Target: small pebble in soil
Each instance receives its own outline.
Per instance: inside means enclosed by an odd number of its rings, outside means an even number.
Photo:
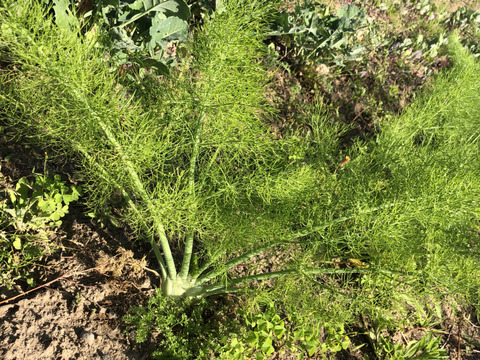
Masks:
[[[80,338],[82,339],[86,342],[89,343],[93,343],[95,339],[95,335],[92,333],[88,331],[85,330],[81,333]]]

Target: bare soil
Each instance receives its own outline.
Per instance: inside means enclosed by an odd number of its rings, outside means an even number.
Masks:
[[[70,207],[70,212],[63,220],[62,226],[51,234],[51,242],[55,250],[47,255],[30,269],[38,288],[30,289],[22,282],[14,289],[0,288],[0,359],[8,360],[79,359],[147,359],[152,349],[137,346],[121,319],[131,306],[140,304],[148,298],[153,288],[152,280],[145,270],[146,259],[129,249],[136,247],[125,229],[103,227],[85,215],[86,210],[80,203]],[[21,177],[32,175],[32,169],[43,170],[42,150],[22,147],[15,141],[8,140],[8,135],[0,138],[0,164],[3,175],[13,184]],[[46,171],[61,174],[66,182],[71,168],[61,157],[48,162]]]
[[[38,284],[49,284],[36,290],[0,305],[0,358],[6,360],[29,359],[147,359],[151,351],[139,348],[134,342],[132,334],[125,333],[125,326],[121,319],[130,306],[137,305],[146,299],[152,288],[151,280],[142,268],[144,261],[135,259],[132,251],[125,250],[121,245],[122,239],[114,238],[104,231],[100,232],[90,229],[87,218],[72,214],[66,219],[65,226],[56,232],[57,240],[63,240],[55,253],[34,269]],[[12,297],[19,292],[0,288],[0,302]]]

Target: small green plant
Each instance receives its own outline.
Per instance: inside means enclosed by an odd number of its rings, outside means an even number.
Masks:
[[[17,279],[24,278],[29,285],[33,285],[33,279],[28,271],[28,267],[52,249],[48,239],[48,229],[60,226],[62,217],[68,213],[68,209],[71,202],[78,200],[81,192],[74,186],[68,187],[57,174],[53,177],[42,175],[36,175],[33,181],[23,178],[19,179],[14,188],[4,188],[0,195],[0,267],[2,274],[0,285],[12,286]]]
[[[275,350],[275,340],[279,340],[283,338],[285,334],[285,323],[276,312],[273,303],[269,303],[263,312],[256,314],[250,314],[244,317],[244,321],[247,327],[251,329],[247,332],[247,336],[245,340],[247,346],[253,349],[258,349],[259,353],[255,354],[257,359],[262,359],[272,354]]]
[[[23,231],[34,230],[38,228],[45,228],[46,226],[57,227],[61,224],[61,218],[65,216],[68,211],[69,204],[73,201],[77,201],[80,195],[79,189],[72,185],[69,187],[62,181],[60,176],[55,174],[53,178],[43,175],[36,175],[33,182],[29,182],[25,177],[18,180],[15,189],[5,189],[6,197],[2,203],[1,209],[11,217],[11,223],[16,230]]]
[[[459,8],[448,17],[445,22],[450,28],[457,29],[460,33],[462,37],[462,41],[465,45],[476,58],[480,57],[480,11],[469,9],[465,6]]]
[[[374,330],[369,330],[369,337],[371,338],[375,352],[378,358],[390,360],[442,360],[447,358],[447,354],[446,350],[439,347],[440,345],[441,337],[435,337],[432,332],[423,337],[419,340],[411,340],[407,345],[399,344],[394,344],[390,338],[383,333],[385,329],[381,326],[377,326]]]
[[[321,354],[325,358],[342,350],[346,350],[350,345],[350,339],[342,325],[335,326],[326,322],[321,329],[311,326],[306,327],[302,327],[294,332],[293,343],[291,350],[297,353],[298,358],[302,359],[310,357],[316,354]]]
[[[189,31],[187,22],[190,16],[189,6],[182,0],[140,0],[120,1],[100,1],[96,8],[96,16],[100,18],[102,26],[108,31],[108,39],[112,60],[118,64],[127,64],[131,63],[150,68],[161,74],[168,74],[170,66],[176,64],[175,44],[179,41],[186,40]]]
[[[208,359],[219,346],[215,337],[223,331],[231,331],[232,327],[236,326],[234,319],[223,319],[222,310],[214,311],[209,299],[178,299],[165,297],[158,288],[154,295],[150,298],[145,306],[130,308],[130,313],[124,317],[124,321],[135,330],[137,342],[144,342],[153,335],[158,350],[151,355],[155,359]]]
[[[323,323],[318,326],[299,324],[288,324],[277,314],[274,302],[269,302],[264,307],[264,311],[253,313],[242,312],[242,317],[246,330],[238,334],[231,334],[229,338],[225,337],[221,340],[225,345],[221,348],[220,359],[246,359],[252,357],[259,359],[267,359],[275,353],[284,353],[288,350],[300,359],[310,358],[315,355],[326,357],[348,348],[350,344],[350,340],[342,326],[337,326],[327,323]]]

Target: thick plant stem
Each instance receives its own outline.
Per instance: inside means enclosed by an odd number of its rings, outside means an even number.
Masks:
[[[247,261],[253,257],[258,255],[271,248],[283,243],[284,241],[271,243],[255,249],[238,257],[231,260],[227,262],[220,268],[215,269],[207,274],[197,279],[195,283],[197,285],[201,285],[213,279],[240,264]],[[199,271],[206,270],[207,266],[205,264]],[[214,260],[208,263],[210,266]]]
[[[218,283],[202,287],[193,287],[185,292],[184,296],[193,296],[206,297],[219,294],[238,291],[242,289],[242,287],[234,287],[237,285],[245,285],[250,282],[256,281],[260,281],[278,278],[286,276],[292,276],[306,274],[306,275],[335,274],[344,274],[361,273],[372,272],[368,269],[337,269],[315,268],[309,268],[305,269],[290,269],[279,271],[242,277],[228,281],[228,280],[221,284]]]
[[[163,282],[167,277],[167,266],[154,237],[150,236],[149,242],[151,245],[157,259]],[[94,161],[91,161],[92,157],[91,156],[86,149],[77,143],[72,143],[74,149],[88,160],[95,165],[95,166],[100,172],[104,178],[108,178],[107,172],[100,164]],[[139,219],[141,219],[140,212],[137,206],[132,200],[130,196],[124,188],[119,187],[117,188],[127,201],[128,204],[131,210],[136,214]],[[91,115],[97,119],[99,119],[99,115],[96,115],[89,105],[77,91],[73,89],[74,94],[85,104]],[[148,228],[144,221],[142,221],[142,226],[146,234],[149,234]],[[119,144],[115,141],[117,148]]]
[[[98,119],[100,126],[110,142],[112,143],[123,160],[128,174],[136,191],[146,203],[149,211],[152,211],[152,216],[155,220],[155,215],[153,212],[154,206],[149,197],[143,185],[136,172],[132,163],[123,152],[120,145],[110,130],[102,120]],[[169,278],[173,281],[177,278],[175,265],[168,240],[163,226],[159,221],[155,221],[156,230],[159,237],[161,246],[164,253]]]
[[[205,111],[203,111],[198,121],[198,125],[196,131],[191,159],[190,158],[189,177],[188,190],[191,197],[195,197],[195,174],[197,159],[199,151],[201,139],[201,135],[205,116]],[[193,251],[194,235],[194,230],[192,229],[188,231],[186,238],[184,252],[181,269],[179,275],[182,280],[187,280],[189,273],[190,265]]]
[[[236,258],[232,259],[226,263],[221,268],[212,270],[212,271],[198,278],[195,285],[201,285],[211,280],[238,265],[260,254],[269,249],[282,244],[295,244],[295,240],[319,231],[337,223],[341,223],[354,217],[355,216],[344,216],[312,228],[299,231],[294,233],[287,238],[282,240],[273,242],[257,248]],[[204,264],[199,270],[199,275],[207,269],[216,259],[211,259],[208,263]]]
[[[159,264],[162,280],[165,280],[167,277],[167,273],[165,261],[156,242],[154,237],[150,236],[149,242],[151,245],[156,257]],[[141,220],[140,212],[135,203],[131,199],[130,195],[124,189],[119,187],[118,189],[127,201],[128,205],[132,211]],[[85,149],[78,144],[74,144],[74,148],[86,158],[90,160],[92,158]],[[107,173],[105,169],[101,165],[96,162],[89,161],[94,164],[97,169],[103,174],[104,178],[107,178]],[[149,232],[147,225],[142,220],[142,227],[147,235]]]
[[[162,223],[156,219],[154,211],[154,206],[141,181],[132,163],[123,152],[121,146],[111,131],[100,116],[91,108],[87,100],[77,89],[73,88],[72,91],[79,101],[84,103],[89,114],[95,119],[109,141],[114,147],[121,157],[125,165],[125,167],[136,192],[146,204],[148,209],[151,213],[157,233],[164,255],[165,264],[169,279],[175,281],[177,275],[174,260],[166,234]],[[67,87],[71,87],[68,83]]]

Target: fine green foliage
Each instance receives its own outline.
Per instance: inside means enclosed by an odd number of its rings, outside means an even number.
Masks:
[[[2,275],[0,286],[10,287],[20,279],[24,279],[29,285],[33,285],[34,281],[28,269],[45,254],[50,252],[52,247],[48,240],[49,229],[61,225],[61,219],[67,213],[71,202],[78,200],[81,192],[74,186],[68,187],[57,174],[54,178],[43,175],[36,175],[33,182],[25,178],[19,179],[14,188],[5,188],[0,190],[0,268]],[[6,181],[0,177],[0,181]]]
[[[298,274],[299,267],[283,268],[272,274],[254,274],[229,281],[225,277],[228,270],[270,249],[305,238],[306,249],[310,246],[310,235],[347,219],[335,209],[325,211],[323,198],[328,195],[327,167],[322,160],[329,157],[336,145],[326,145],[339,131],[317,114],[311,138],[304,139],[294,136],[279,139],[269,132],[267,125],[270,109],[264,99],[266,74],[259,61],[264,21],[272,4],[233,2],[224,5],[229,9],[216,14],[192,40],[186,49],[189,56],[174,78],[148,84],[149,90],[135,97],[119,84],[96,46],[95,38],[80,36],[74,31],[67,31],[47,21],[34,33],[25,30],[43,14],[42,8],[28,9],[12,5],[8,10],[12,14],[2,26],[3,42],[10,50],[11,61],[21,63],[22,78],[13,71],[8,75],[4,108],[13,124],[61,149],[82,159],[88,183],[85,188],[91,207],[103,209],[114,193],[127,203],[122,218],[149,239],[158,259],[165,295],[205,296],[232,290],[246,282]],[[357,273],[356,269],[334,269],[313,264],[311,259],[300,257],[307,267],[301,271],[320,273]],[[180,268],[176,268],[171,247],[178,240],[184,244],[183,259]],[[200,263],[198,269],[190,268],[195,243]],[[25,99],[31,87],[38,89],[35,99]],[[222,282],[208,284],[222,276]],[[52,42],[63,46],[52,47]]]
[[[138,341],[159,328],[164,339],[158,356],[193,357],[199,347],[206,355],[219,349],[206,335],[190,348],[185,339],[200,331],[201,297],[245,290],[252,303],[268,298],[276,300],[286,318],[268,312],[247,317],[251,331],[230,340],[232,355],[249,352],[267,356],[279,348],[275,342],[291,335],[290,343],[309,356],[320,351],[335,352],[349,346],[344,324],[354,324],[359,318],[378,319],[389,326],[410,325],[398,319],[408,318],[427,326],[442,317],[438,304],[451,296],[478,305],[480,284],[479,251],[480,148],[479,144],[480,66],[453,35],[448,41],[453,68],[433,81],[416,102],[399,116],[379,125],[380,131],[370,141],[354,139],[348,148],[339,145],[344,129],[331,121],[320,101],[302,116],[305,131],[275,130],[276,114],[266,97],[269,74],[264,67],[265,39],[274,4],[268,1],[223,1],[222,10],[210,15],[182,48],[181,65],[169,76],[159,77],[148,74],[138,83],[115,72],[102,47],[102,33],[83,32],[80,26],[58,26],[39,3],[30,7],[11,1],[0,10],[0,59],[2,63],[0,99],[1,116],[12,130],[23,134],[25,139],[51,145],[54,151],[65,152],[82,167],[77,176],[85,182],[85,193],[94,214],[108,207],[115,197],[118,217],[150,244],[157,259],[162,288],[145,309],[139,308],[126,320],[138,328]],[[436,356],[437,339],[427,338],[422,342],[394,350],[404,355],[427,351]],[[317,340],[321,322],[333,340],[325,349]],[[248,284],[262,281],[257,294],[248,293]],[[188,297],[176,303],[167,297]],[[433,303],[433,312],[423,310]],[[287,333],[287,322],[295,331]]]
[[[479,192],[480,167],[479,158],[479,125],[477,115],[480,104],[478,97],[480,82],[478,70],[479,66],[470,55],[465,53],[456,37],[450,37],[451,58],[455,65],[452,71],[438,79],[432,89],[395,120],[385,125],[374,144],[370,144],[371,152],[363,144],[359,144],[356,156],[342,176],[346,184],[345,193],[355,197],[369,207],[377,206],[381,208],[373,217],[357,218],[355,223],[349,224],[350,233],[344,240],[349,243],[354,241],[356,250],[365,257],[371,259],[373,264],[403,271],[414,276],[422,287],[426,284],[434,284],[440,289],[463,292],[478,296],[478,246]],[[369,174],[367,182],[363,174]]]
[[[165,297],[158,288],[155,295],[151,297],[145,306],[131,308],[129,314],[122,319],[135,330],[136,342],[145,342],[153,333],[158,350],[151,355],[155,359],[203,359],[212,358],[214,352],[220,348],[217,337],[220,333],[231,331],[238,328],[236,321],[226,319],[221,309],[214,309],[210,300],[206,299],[178,299]]]

